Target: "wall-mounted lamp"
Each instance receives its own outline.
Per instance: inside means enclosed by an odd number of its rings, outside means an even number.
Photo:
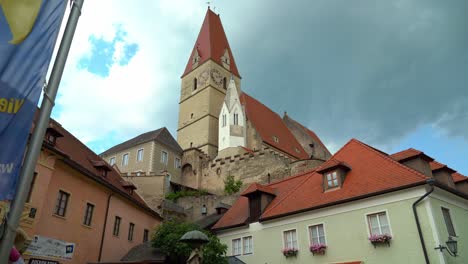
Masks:
[[[207,214],[207,208],[205,204],[203,204],[203,206],[201,208],[201,213],[203,216]]]
[[[448,241],[446,241],[446,246],[438,245],[440,246],[435,248],[435,249],[439,249],[442,253],[443,249],[446,249],[448,253],[452,256],[456,257],[457,256],[458,248],[457,241],[452,239],[450,236],[448,239]]]

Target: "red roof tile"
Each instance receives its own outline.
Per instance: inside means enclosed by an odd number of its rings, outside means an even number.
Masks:
[[[241,193],[241,196],[247,196],[250,194],[258,191],[259,192],[269,193],[270,194],[275,195],[275,191],[273,188],[256,183],[253,183],[246,189]]]
[[[248,198],[244,196],[240,196],[229,210],[225,214],[216,224],[213,228],[215,229],[233,226],[240,225],[244,224],[248,219]],[[283,197],[302,181],[303,181],[308,174],[300,174],[302,175],[293,176],[279,182],[273,183],[266,186],[275,189],[276,199],[280,196]]]
[[[92,177],[98,181],[112,186],[121,192],[122,195],[138,205],[149,211],[154,215],[158,214],[148,207],[142,198],[135,192],[128,192],[124,187],[127,182],[123,180],[119,173],[114,168],[110,166],[100,157],[80,141],[73,135],[65,129],[56,121],[51,119],[50,122],[55,125],[53,126],[64,136],[57,140],[55,147],[49,146],[51,148],[58,151],[62,154],[66,155],[65,161],[69,160],[69,164],[77,166]],[[108,166],[105,166],[108,171],[105,177],[104,177],[100,167],[95,165],[101,165],[105,163]]]
[[[222,65],[221,58],[224,54],[227,48],[230,59],[230,64],[231,72],[238,77],[240,77],[234,58],[222,25],[220,17],[212,11],[208,9],[199,34],[189,59],[182,77],[192,71],[192,57],[196,50],[200,58],[199,65],[210,59],[221,65]]]
[[[394,159],[401,162],[407,159],[415,157],[419,155],[424,155],[422,156],[431,161],[434,160],[423,152],[412,148],[409,148],[409,149],[398,152],[391,155],[390,156]]]
[[[433,161],[429,163],[430,167],[432,171],[440,169],[446,167],[446,165],[438,162],[437,161]]]
[[[262,139],[265,143],[282,151],[298,159],[308,159],[308,155],[291,132],[284,123],[281,117],[266,106],[261,103],[244,92],[240,96],[241,103],[245,106],[245,110],[247,118],[251,122]],[[278,142],[274,141],[274,137],[278,138]]]
[[[459,182],[468,180],[468,177],[465,176],[457,172],[456,172],[452,174],[453,181],[456,183]]]
[[[276,196],[263,213],[260,220],[265,220],[307,210],[341,202],[347,201],[353,198],[357,198],[397,189],[402,187],[420,184],[424,184],[428,178],[424,175],[395,161],[388,156],[381,153],[357,140],[352,139],[335,154],[332,159],[339,160],[347,163],[352,169],[347,173],[342,188],[329,192],[323,192],[323,176],[316,171],[309,172],[268,185],[276,190]],[[214,227],[214,229],[221,229],[240,224],[246,221],[248,216],[248,199],[242,196],[225,215]]]
[[[322,173],[335,168],[340,167],[345,168],[350,171],[351,167],[345,162],[334,159],[329,159],[329,160],[322,164],[317,170],[317,172]]]
[[[446,169],[447,170],[451,172],[449,173],[454,173],[455,171],[447,166],[447,165],[441,163],[434,160],[429,163],[431,170],[434,171],[442,169]]]

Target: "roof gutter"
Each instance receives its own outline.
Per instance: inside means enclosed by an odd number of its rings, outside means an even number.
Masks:
[[[434,190],[434,186],[435,180],[432,178],[426,181],[428,185],[429,183],[430,189],[426,193],[413,203],[412,207],[417,227],[420,240],[423,251],[424,256],[425,258],[426,264],[430,264],[430,263],[427,251],[424,240],[423,235],[420,224],[418,214],[416,208],[417,204],[419,203],[425,198],[431,194]]]
[[[106,209],[105,216],[105,218],[102,233],[101,241],[99,251],[98,262],[102,261],[101,260],[103,247],[104,243],[106,227],[107,225],[108,215],[110,204],[111,199],[114,194],[115,193],[110,193],[108,197]]]

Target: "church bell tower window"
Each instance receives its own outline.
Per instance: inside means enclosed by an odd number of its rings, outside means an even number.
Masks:
[[[197,78],[194,78],[193,83],[193,90],[194,92],[197,88]]]

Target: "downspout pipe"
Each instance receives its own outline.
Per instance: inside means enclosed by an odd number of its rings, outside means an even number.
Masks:
[[[105,214],[105,218],[103,227],[101,240],[100,247],[99,251],[98,262],[101,262],[103,246],[104,244],[105,234],[108,217],[108,214],[110,205],[110,201],[114,193],[110,193],[108,197],[106,210]]]
[[[427,250],[425,244],[418,215],[416,208],[417,204],[419,203],[425,198],[431,194],[434,190],[434,186],[435,180],[432,178],[426,181],[430,188],[424,195],[414,202],[412,206],[415,219],[421,244],[423,251],[426,263],[426,264],[430,264],[430,263]]]

